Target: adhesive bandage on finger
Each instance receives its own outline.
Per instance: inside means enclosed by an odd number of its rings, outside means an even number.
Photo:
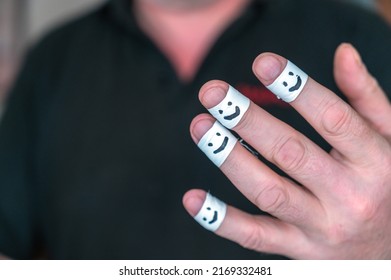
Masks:
[[[208,230],[215,232],[219,228],[225,217],[227,207],[225,203],[213,196],[209,193],[207,193],[206,198],[199,212],[194,218],[198,223]]]
[[[294,64],[292,62],[288,61],[286,66],[280,75],[271,85],[266,87],[272,92],[279,98],[287,102],[291,102],[295,100],[299,95],[303,89],[308,79],[308,75],[299,68]]]
[[[225,98],[217,105],[213,107],[208,110],[221,124],[230,129],[236,126],[242,118],[245,113],[249,107],[250,103],[250,100],[235,89],[230,85]]]
[[[201,139],[198,144],[198,146],[208,157],[216,166],[220,167],[224,162],[231,152],[235,145],[238,140],[230,131],[223,126],[217,121],[213,125],[205,134]]]

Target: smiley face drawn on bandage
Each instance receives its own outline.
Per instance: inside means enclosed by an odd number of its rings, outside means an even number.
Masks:
[[[238,139],[227,129],[216,120],[213,125],[204,135],[199,141],[198,146],[208,157],[216,166],[220,167],[228,156],[234,147]]]
[[[273,83],[267,86],[266,87],[278,97],[286,102],[291,102],[295,100],[299,95],[302,91],[308,80],[308,75],[294,64],[290,61],[288,61],[286,66],[280,75],[276,79]]]
[[[226,96],[221,102],[212,108],[208,109],[210,113],[226,127],[231,129],[237,125],[240,121],[250,105],[250,100],[235,89],[230,85],[226,95]]]
[[[212,215],[208,217],[203,217],[202,219],[210,225],[216,222],[217,222],[218,218],[218,212],[216,210],[212,210],[212,208],[211,207],[207,207],[206,210]]]
[[[234,106],[234,112],[230,114],[223,116],[224,110],[221,109],[218,111],[221,116],[222,114],[224,119],[229,121],[234,119],[240,116],[241,111],[240,110],[239,106]],[[227,108],[228,108],[232,107],[233,103],[230,101],[228,101],[227,104]]]
[[[294,85],[288,88],[289,92],[293,92],[300,89],[302,84],[302,80],[300,76],[301,75],[296,75],[291,71],[289,71],[288,74],[286,81],[283,81],[283,86],[285,87],[289,87],[287,86]]]
[[[212,153],[217,154],[223,151],[226,147],[228,143],[229,139],[227,136],[224,136],[224,137],[221,144],[217,146],[215,142],[217,142],[216,140],[221,138],[222,134],[220,132],[216,132],[216,134],[214,135],[218,136],[213,138],[214,139],[210,139],[214,141],[212,143],[212,141],[208,143],[208,147],[212,147],[216,146],[219,147],[215,150],[212,151],[214,152]]]

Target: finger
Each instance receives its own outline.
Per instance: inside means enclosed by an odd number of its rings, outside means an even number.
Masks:
[[[232,91],[227,83],[220,81],[210,81],[201,88],[199,96],[201,102],[219,121],[224,122],[225,116],[231,116],[233,112],[239,111],[242,114],[237,114],[240,119],[235,122],[236,124],[232,129],[236,132],[265,158],[276,165],[283,171],[309,189],[320,199],[329,194],[328,189],[334,185],[338,179],[337,176],[330,178],[329,174],[332,172],[337,174],[341,167],[335,160],[306,137],[285,123],[279,120],[261,108],[251,102],[247,110],[235,110],[236,107],[241,108],[236,100],[240,93],[234,95],[230,94]],[[232,104],[229,106],[223,107],[227,104]]]
[[[206,194],[204,190],[194,189],[187,192],[183,198],[183,205],[192,217],[197,217],[200,213],[204,213],[205,221],[201,221],[200,224],[208,229],[209,227],[209,222],[214,220],[213,216],[220,218],[220,225],[217,229],[212,231],[222,237],[237,243],[242,246],[249,249],[259,251],[284,255],[293,257],[299,254],[306,246],[307,240],[300,230],[296,227],[273,218],[265,216],[259,216],[251,215],[231,206],[227,206],[225,214],[219,217],[220,213],[207,202],[207,197],[211,194]]]
[[[222,143],[237,140],[228,130],[221,126],[216,127],[216,122],[211,116],[204,114],[196,117],[193,121],[190,129],[193,140],[200,145],[206,138],[208,143],[199,146],[215,164],[216,162],[212,157],[221,157],[215,154],[216,149],[220,151],[219,153],[227,153],[224,161],[219,166],[222,171],[241,192],[253,203],[259,208],[282,220],[307,227],[316,227],[320,226],[319,216],[323,215],[322,209],[317,199],[310,193],[304,190],[289,180],[278,175],[244,148],[236,143],[230,152],[225,149],[221,151]],[[225,143],[225,148],[229,145]],[[307,211],[311,208],[311,212]],[[209,146],[210,143],[214,144]]]
[[[368,158],[368,151],[372,152],[376,155],[381,155],[383,149],[388,147],[386,141],[379,136],[349,105],[332,92],[308,77],[308,81],[300,88],[301,92],[294,101],[290,103],[318,132],[327,141],[333,146],[348,163],[367,165],[369,160],[374,160],[370,163],[376,164],[379,159],[375,157]],[[257,57],[253,66],[254,72],[262,83],[266,86],[270,86],[275,81],[288,74],[284,71],[287,64],[287,59],[275,54],[265,53]]]
[[[356,49],[349,44],[341,44],[336,51],[334,61],[334,75],[337,85],[346,96],[355,110],[364,118],[380,133],[384,135],[391,135],[391,108],[389,101],[387,97],[375,78],[369,73],[360,56]]]

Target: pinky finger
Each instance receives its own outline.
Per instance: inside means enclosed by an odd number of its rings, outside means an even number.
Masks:
[[[187,192],[183,198],[183,205],[190,215],[205,228],[214,232],[221,237],[228,239],[240,245],[245,248],[257,251],[283,255],[294,258],[299,254],[300,255],[307,246],[305,246],[307,239],[300,229],[293,225],[286,223],[275,218],[263,215],[251,215],[231,206],[226,206],[225,203],[202,190],[194,189]]]

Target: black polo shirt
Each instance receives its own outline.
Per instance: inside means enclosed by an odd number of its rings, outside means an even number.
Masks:
[[[286,0],[255,1],[238,20],[233,23],[218,40],[206,58],[193,81],[184,83],[179,80],[172,65],[157,47],[141,32],[136,23],[128,0],[114,0],[85,16],[51,33],[30,51],[22,72],[10,96],[9,103],[0,128],[0,252],[15,258],[31,258],[42,247],[48,258],[70,259],[244,259],[277,257],[250,251],[205,230],[195,223],[181,205],[182,195],[190,188],[203,188],[230,204],[253,213],[259,213],[198,149],[189,136],[188,128],[192,118],[205,110],[200,105],[197,97],[200,86],[210,79],[224,79],[276,116],[301,131],[326,149],[330,148],[299,115],[286,104],[279,101],[262,86],[252,74],[251,67],[254,58],[261,52],[272,51],[287,57],[320,82],[337,92],[332,76],[332,64],[334,49],[342,42],[350,42],[358,48],[369,68],[376,76],[387,91],[391,93],[391,34],[386,25],[374,16],[352,7],[322,1]]]

